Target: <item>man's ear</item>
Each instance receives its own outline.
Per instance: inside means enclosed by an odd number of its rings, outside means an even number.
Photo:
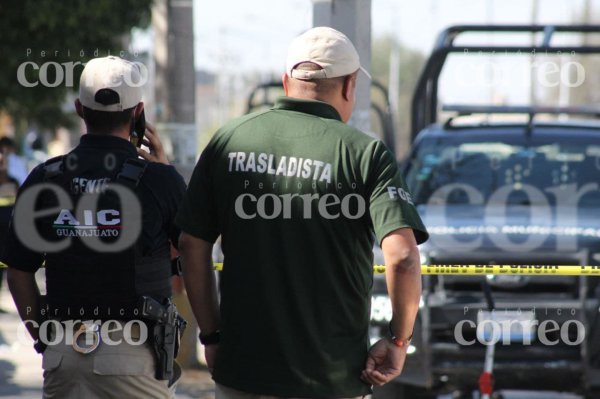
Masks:
[[[345,101],[351,101],[353,97],[354,81],[353,77],[354,76],[351,75],[344,77],[342,88],[342,96]]]
[[[78,97],[74,102],[75,108],[77,113],[79,117],[84,118],[83,111],[83,106],[80,101]]]
[[[289,77],[286,72],[282,76],[282,81],[285,95],[288,96],[289,84]]]

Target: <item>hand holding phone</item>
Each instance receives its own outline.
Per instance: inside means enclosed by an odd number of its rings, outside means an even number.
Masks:
[[[135,120],[133,130],[131,134],[131,141],[134,146],[140,148],[143,143],[146,129],[145,113],[143,109],[139,117]]]
[[[161,142],[159,138],[159,135],[155,128],[151,124],[147,123],[146,126],[145,137],[143,140],[143,145],[148,147],[149,151],[145,151],[145,150],[141,148],[137,148],[138,155],[143,158],[151,162],[157,162],[169,165],[169,162]]]

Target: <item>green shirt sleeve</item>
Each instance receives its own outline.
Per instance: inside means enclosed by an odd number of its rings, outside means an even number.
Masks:
[[[370,200],[369,210],[375,233],[379,244],[390,233],[399,228],[412,228],[418,245],[428,240],[428,233],[415,207],[411,196],[406,186],[393,154],[388,150],[382,142],[376,140],[369,160],[368,184]]]
[[[214,243],[220,234],[218,227],[218,211],[215,204],[214,189],[211,169],[213,164],[213,147],[212,142],[204,149],[194,170],[186,193],[185,194],[175,220],[176,225],[183,231],[193,236],[209,242]]]

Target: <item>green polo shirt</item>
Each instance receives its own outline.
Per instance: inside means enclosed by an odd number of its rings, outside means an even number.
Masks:
[[[200,157],[176,221],[183,231],[210,242],[221,236],[225,261],[220,280],[222,335],[214,372],[215,381],[231,388],[252,393],[288,397],[327,398],[353,397],[368,394],[371,389],[359,379],[367,357],[374,239],[379,243],[389,233],[399,228],[412,228],[419,243],[427,240],[427,233],[416,211],[393,156],[383,143],[342,122],[338,112],[327,103],[282,97],[273,109],[245,116],[228,123],[217,132]]]

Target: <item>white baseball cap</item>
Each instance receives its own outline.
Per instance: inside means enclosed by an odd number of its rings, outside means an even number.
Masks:
[[[360,64],[359,55],[351,41],[342,33],[330,27],[317,27],[309,30],[294,39],[289,46],[285,72],[291,77],[298,79],[307,80],[339,77],[349,75],[360,69],[371,79],[370,75]],[[300,63],[313,63],[323,68],[318,70],[305,70],[295,69]]]
[[[80,78],[79,97],[81,104],[88,108],[99,111],[113,112],[122,111],[136,106],[142,100],[142,78],[140,66],[136,63],[131,62],[115,56],[109,56],[100,58],[95,58],[87,62]]]

